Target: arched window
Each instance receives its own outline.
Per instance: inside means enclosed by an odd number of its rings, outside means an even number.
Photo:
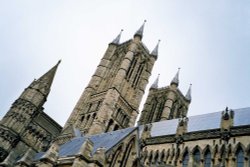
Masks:
[[[149,113],[147,120],[148,122],[146,123],[151,123],[153,119],[154,115],[157,105],[157,100],[155,97],[152,101],[152,105],[151,110]]]
[[[134,89],[137,85],[141,76],[142,72],[144,68],[144,64],[140,63],[140,64],[134,78],[132,85],[132,86]]]
[[[96,114],[95,112],[92,116],[90,124],[92,124],[96,116]]]
[[[204,159],[204,167],[211,167],[211,153],[209,149],[208,148],[205,152]]]
[[[160,104],[159,108],[157,112],[156,119],[155,121],[160,121],[164,107],[165,103],[164,99]]]
[[[96,106],[96,110],[99,110],[100,106],[102,102],[103,101],[98,101],[97,105]]]
[[[188,165],[189,157],[188,152],[185,152],[184,157],[183,155],[182,167],[187,167]]]
[[[154,163],[157,164],[158,163],[159,155],[159,151],[157,149],[154,159]]]
[[[116,124],[114,127],[114,131],[118,130],[119,129],[119,125]]]
[[[88,112],[91,110],[92,104],[91,102],[88,107],[87,113]]]
[[[118,118],[119,113],[121,113],[121,108],[118,109],[118,110],[114,112],[114,116],[117,120]]]
[[[110,128],[113,124],[114,121],[111,119],[109,121],[106,129],[105,132],[108,132]]]
[[[85,117],[84,118],[84,114],[81,118],[81,122],[83,122]]]
[[[244,153],[241,147],[240,146],[237,150],[236,155],[237,167],[244,167]]]
[[[148,160],[149,164],[151,164],[153,157],[153,151],[151,150],[149,154],[149,156]]]
[[[129,66],[126,76],[126,78],[128,81],[131,77],[135,67],[137,63],[138,56],[135,57],[134,55],[132,62],[131,60],[130,68]]]
[[[133,147],[134,143],[134,139],[132,139],[128,144],[124,153],[121,163],[120,167],[126,167],[129,159],[129,156]]]
[[[200,152],[198,148],[194,151],[193,155],[194,161],[194,165],[192,166],[196,167],[199,167],[200,165]]]
[[[165,149],[163,149],[161,153],[160,160],[161,163],[164,163],[165,153]]]

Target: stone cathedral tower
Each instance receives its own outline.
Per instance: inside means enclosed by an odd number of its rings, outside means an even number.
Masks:
[[[222,111],[187,117],[188,108],[191,102],[191,85],[185,95],[179,90],[179,69],[169,86],[158,88],[159,75],[151,87],[139,121],[138,126],[134,126],[135,121],[138,114],[138,108],[153,67],[158,55],[158,43],[153,51],[149,52],[142,42],[144,23],[135,34],[134,38],[119,44],[121,33],[109,44],[108,48],[90,81],[81,96],[63,129],[51,118],[43,112],[43,105],[47,99],[53,79],[59,63],[37,80],[33,81],[23,92],[0,122],[0,167],[7,167],[113,167],[212,167],[245,167],[250,165],[250,107],[238,109],[226,109]]]
[[[161,88],[158,88],[158,84],[159,76],[156,80],[152,85],[149,91],[149,95],[148,96],[143,110],[139,121],[139,125],[142,125],[155,122],[180,118],[187,117],[187,113],[189,105],[191,101],[191,84],[188,91],[185,96],[182,93],[178,88],[179,84],[179,69],[177,73],[175,76],[172,80],[169,86]]]
[[[46,114],[42,111],[44,110],[43,106],[46,101],[49,94],[53,79],[60,61],[55,66],[42,76],[38,79],[33,81],[22,93],[18,99],[13,103],[10,109],[0,122],[0,162],[2,162],[0,165],[8,164],[24,154],[28,149],[31,152],[38,152],[46,150],[50,146],[50,142],[59,134],[61,130],[61,126],[59,125],[52,119]]]
[[[134,38],[123,43],[119,44],[121,33],[109,44],[108,48],[90,81],[88,85],[85,89],[75,107],[70,117],[66,123],[63,132],[58,138],[58,143],[60,144],[65,142],[74,136],[74,130],[78,129],[85,135],[91,135],[125,128],[134,126],[136,118],[138,114],[138,109],[154,64],[157,58],[158,46],[150,53],[142,41],[143,35],[144,23],[134,35]]]

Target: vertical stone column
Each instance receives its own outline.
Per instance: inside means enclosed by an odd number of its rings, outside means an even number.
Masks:
[[[171,110],[173,106],[173,103],[176,98],[176,96],[174,92],[172,91],[171,90],[167,96],[167,99],[165,103],[161,118],[161,120],[167,120],[169,117]]]
[[[119,90],[121,89],[122,83],[124,80],[126,76],[127,70],[129,69],[131,62],[132,61],[135,54],[138,48],[136,43],[134,42],[132,42],[129,47],[129,51],[126,54],[116,75],[114,80],[113,87],[115,87]]]

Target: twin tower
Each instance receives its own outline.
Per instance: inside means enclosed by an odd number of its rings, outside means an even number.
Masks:
[[[0,143],[0,155],[2,161],[10,152],[22,142],[26,147],[20,147],[20,151],[30,148],[37,152],[49,147],[51,141],[55,141],[59,144],[63,144],[75,136],[77,131],[84,135],[89,135],[98,134],[134,126],[137,117],[139,113],[138,109],[153,67],[158,55],[158,43],[151,53],[142,42],[144,23],[135,34],[133,39],[120,43],[120,39],[121,33],[109,44],[108,48],[90,81],[73,110],[62,131],[56,122],[49,118],[43,111],[43,105],[49,93],[54,76],[59,63],[40,78],[32,83],[15,102],[0,123],[0,132],[4,129],[4,135],[0,134],[0,138],[3,142]],[[158,78],[151,87],[150,91],[139,121],[139,125],[145,124],[158,121],[184,117],[187,115],[188,107],[191,101],[191,90],[189,89],[185,97],[178,88],[179,80],[178,78],[179,70],[169,86],[162,88],[158,88]],[[12,136],[11,138],[15,142],[8,142],[7,136]],[[39,142],[30,142],[35,140],[34,136],[35,134]]]

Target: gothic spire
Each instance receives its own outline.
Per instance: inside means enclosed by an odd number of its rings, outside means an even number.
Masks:
[[[146,20],[144,20],[144,22],[140,28],[138,29],[134,35],[135,38],[137,36],[140,37],[141,40],[143,36],[144,26],[146,22]]]
[[[152,85],[151,84],[151,88],[158,88],[159,77],[160,75],[159,73],[156,79]]]
[[[50,88],[52,84],[57,68],[61,61],[60,59],[57,64],[54,66],[47,72],[38,79],[36,81],[36,79],[31,83],[30,87],[36,89],[40,89],[38,90],[42,93],[46,96],[49,94],[50,90]]]
[[[158,40],[158,42],[156,46],[151,53],[151,55],[155,56],[157,59],[158,55],[158,51],[160,40]]]
[[[178,86],[179,84],[179,76],[180,68],[178,68],[178,70],[174,78],[172,79],[171,84],[171,85],[174,84]]]
[[[189,88],[185,96],[187,100],[191,101],[192,99],[191,94],[191,90],[192,84],[190,84]]]
[[[114,44],[118,45],[120,41],[121,35],[123,31],[123,30],[122,28],[120,32],[117,36],[111,43]]]

